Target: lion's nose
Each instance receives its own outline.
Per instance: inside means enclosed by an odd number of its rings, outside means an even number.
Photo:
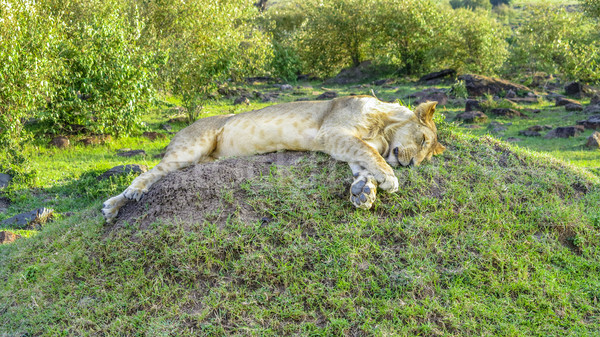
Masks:
[[[398,147],[395,147],[393,150],[394,155],[397,157],[399,152]]]

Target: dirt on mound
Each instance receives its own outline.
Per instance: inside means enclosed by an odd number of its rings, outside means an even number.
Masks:
[[[120,209],[119,214],[114,225],[110,230],[121,227],[126,223],[139,223],[143,229],[150,224],[162,220],[181,222],[185,224],[200,223],[208,221],[224,224],[233,214],[241,221],[250,223],[259,220],[265,216],[264,212],[257,211],[245,202],[249,196],[247,191],[240,186],[248,181],[270,174],[272,165],[278,167],[277,174],[286,174],[286,169],[297,164],[304,159],[310,160],[310,153],[302,152],[279,152],[249,157],[225,159],[210,163],[200,164],[170,173],[155,183],[139,201],[130,201]],[[331,158],[330,163],[336,162]]]

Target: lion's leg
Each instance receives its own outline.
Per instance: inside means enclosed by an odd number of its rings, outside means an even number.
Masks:
[[[389,192],[395,192],[398,188],[398,180],[393,170],[374,148],[359,138],[349,134],[344,130],[336,130],[328,129],[318,135],[317,140],[321,145],[324,152],[329,154],[335,159],[352,163],[352,167],[362,167],[379,183],[379,187]]]
[[[355,179],[350,188],[350,200],[355,207],[363,209],[370,209],[376,198],[377,183],[373,175],[360,165],[356,163],[348,163],[351,169],[355,178]]]
[[[205,137],[197,143],[187,146],[185,145],[169,146],[166,153],[161,162],[149,171],[144,173],[137,177],[125,191],[119,195],[109,199],[103,204],[102,212],[108,222],[111,222],[117,215],[120,208],[126,203],[128,199],[134,199],[139,201],[143,194],[146,193],[151,185],[170,172],[201,162],[211,161],[210,153],[214,150],[216,137]]]

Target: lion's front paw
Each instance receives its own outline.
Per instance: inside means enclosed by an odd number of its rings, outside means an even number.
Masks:
[[[147,192],[147,189],[136,188],[129,186],[123,193],[124,197],[128,199],[133,200],[139,201],[143,195],[143,194]]]
[[[399,186],[398,178],[395,175],[391,174],[393,175],[385,175],[385,177],[379,186],[382,189],[390,193],[394,193],[398,190]]]
[[[350,200],[354,205],[355,207],[363,209],[370,209],[376,197],[376,188],[375,179],[369,176],[358,176],[355,180],[351,186],[350,192],[351,192]]]
[[[116,217],[121,206],[125,203],[126,199],[121,195],[114,197],[109,199],[103,204],[102,213],[108,223],[113,222]]]

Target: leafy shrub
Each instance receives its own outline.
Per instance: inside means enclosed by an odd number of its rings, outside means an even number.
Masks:
[[[217,85],[228,79],[236,80],[248,75],[264,71],[268,63],[271,51],[268,37],[256,25],[259,12],[250,0],[197,1],[177,2],[156,0],[146,1],[139,0],[141,10],[145,19],[144,29],[147,48],[155,48],[154,52],[170,56],[164,68],[159,74],[161,81],[165,83],[165,89],[182,96],[184,104],[191,120],[196,119],[199,107]]]
[[[591,17],[596,18],[600,18],[600,0],[580,0],[581,3],[585,13]]]
[[[503,65],[508,56],[507,43],[505,39],[507,34],[504,28],[484,10],[478,10],[472,11],[460,8],[452,12],[452,16],[445,22],[449,26],[444,30],[445,34],[443,38],[444,44],[444,48],[438,52],[444,55],[445,63],[449,66],[460,71],[466,72],[487,73],[494,73],[500,69]]]
[[[374,31],[379,32],[372,48],[380,52],[379,58],[385,59],[385,63],[397,65],[406,74],[418,74],[429,70],[439,63],[439,54],[435,52],[444,46],[441,37],[445,28],[443,22],[448,18],[443,9],[430,0],[392,0],[376,7],[375,15],[377,27]]]
[[[375,0],[333,0],[329,1],[307,0],[296,3],[297,8],[304,13],[306,18],[296,36],[297,50],[303,63],[304,70],[320,75],[330,75],[349,65],[357,66],[370,56],[368,45],[374,32],[374,17],[372,13]]]
[[[55,42],[55,23],[52,19],[40,14],[33,3],[24,1],[2,1],[0,5],[0,149],[0,170],[22,178],[33,172],[28,169],[26,159],[22,153],[22,143],[26,137],[23,128],[23,120],[32,116],[34,110],[47,96],[50,89],[48,78],[53,66],[51,56]]]
[[[495,7],[503,5],[508,5],[510,4],[512,0],[490,0],[491,5]]]
[[[79,23],[74,26],[66,26],[64,39],[59,46],[60,67],[53,79],[56,89],[42,115],[43,119],[49,123],[49,130],[56,133],[71,132],[74,125],[83,125],[88,132],[95,133],[120,135],[129,134],[139,124],[140,116],[147,106],[152,96],[151,82],[153,74],[150,64],[150,57],[139,48],[136,42],[139,37],[116,12],[105,17],[94,19],[89,23]]]
[[[453,9],[461,8],[474,9],[480,8],[488,10],[492,8],[492,3],[491,5],[490,0],[450,0],[450,2],[449,2]]]
[[[538,71],[565,74],[568,78],[591,81],[600,80],[600,36],[595,23],[581,13],[575,12],[570,12],[563,8],[557,8],[549,6],[536,6],[530,8],[530,15],[516,31],[513,40],[511,61],[512,67],[511,72],[526,71],[532,73]]]

